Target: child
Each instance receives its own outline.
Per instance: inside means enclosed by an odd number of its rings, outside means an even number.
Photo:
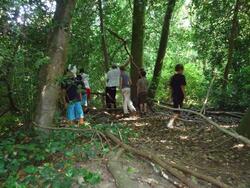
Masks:
[[[85,73],[84,74],[84,70],[83,68],[79,70],[79,73],[78,78],[82,81],[82,85],[83,84],[85,88],[82,93],[82,104],[84,108],[84,109],[85,114],[88,110],[87,108],[88,106],[88,101],[90,98],[91,91],[89,83],[89,75]]]
[[[170,84],[171,94],[173,102],[173,107],[176,108],[180,108],[182,107],[185,96],[185,92],[186,80],[184,75],[183,74],[184,70],[184,66],[181,64],[177,64],[175,67],[175,69],[176,73],[171,77]],[[180,111],[175,111],[175,114],[172,119],[171,117],[169,124],[168,122],[168,127],[173,129],[173,125],[176,119],[179,117]]]
[[[148,86],[146,78],[146,73],[143,69],[142,71],[141,69],[140,78],[137,82],[137,90],[138,102],[140,110],[141,115],[142,114],[146,114],[147,112],[147,92]]]
[[[131,81],[128,75],[125,71],[125,67],[121,66],[123,67],[120,67],[121,72],[120,81],[120,87],[122,92],[123,98],[123,108],[125,116],[127,116],[129,114],[128,110],[129,108],[130,112],[135,113],[136,111],[135,107],[134,107],[132,102],[130,98],[131,93],[130,84],[131,86]]]
[[[69,68],[67,71],[66,79],[64,81],[62,85],[64,95],[63,100],[64,98],[64,103],[66,107],[67,111],[66,113],[67,119],[69,122],[69,124],[73,124],[75,122],[73,121],[78,121],[79,124],[83,124],[84,122],[84,115],[81,104],[81,91],[78,91],[83,87],[81,83],[76,79],[76,72],[77,70],[75,66],[72,69],[70,65]]]

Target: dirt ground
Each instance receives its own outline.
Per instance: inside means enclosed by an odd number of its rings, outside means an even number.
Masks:
[[[160,111],[143,118],[137,117],[124,119],[119,117],[119,113],[111,113],[107,112],[101,113],[93,118],[97,122],[122,122],[120,126],[127,126],[139,133],[139,137],[129,137],[130,146],[140,149],[146,149],[165,160],[171,161],[206,175],[209,175],[235,188],[250,188],[250,148],[230,137],[222,133],[212,126],[204,122],[205,121],[189,114],[182,114],[183,121],[181,121],[172,129],[167,128],[168,117],[171,115],[171,112],[165,111]],[[151,164],[135,156],[129,157],[124,153],[122,159],[122,167],[125,172],[130,173],[131,179],[140,183],[140,187],[183,187],[176,179],[166,172],[162,174],[158,168],[152,166]],[[226,128],[232,129],[238,125],[240,119],[219,115],[221,116],[211,116],[210,118]],[[105,181],[101,183],[98,187],[115,187],[114,180],[104,164],[102,168],[104,177],[107,177]],[[193,177],[189,177],[193,182],[198,183],[199,187],[214,187],[209,184],[201,181]],[[104,183],[106,180],[107,184]]]

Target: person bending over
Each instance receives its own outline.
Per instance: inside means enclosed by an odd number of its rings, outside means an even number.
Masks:
[[[78,121],[79,124],[83,124],[84,122],[84,113],[82,109],[81,102],[82,97],[81,95],[81,91],[82,85],[76,78],[76,72],[73,68],[73,70],[68,70],[66,76],[66,78],[62,84],[63,93],[64,95],[63,100],[64,98],[64,104],[66,107],[66,116],[69,123],[71,125],[76,121]]]
[[[183,106],[183,102],[185,98],[185,92],[186,80],[184,75],[183,74],[184,70],[184,66],[181,64],[177,64],[175,67],[175,71],[176,73],[171,77],[170,82],[171,95],[173,102],[173,107],[176,108],[180,108]],[[179,116],[180,115],[180,111],[174,111],[175,113],[173,117],[171,118],[169,124],[168,122],[168,127],[173,129],[173,125],[175,121]]]

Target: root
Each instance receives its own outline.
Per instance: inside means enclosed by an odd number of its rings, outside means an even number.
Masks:
[[[186,185],[189,187],[194,188],[198,187],[199,186],[193,183],[193,182],[177,171],[174,169],[177,169],[181,171],[185,174],[189,174],[198,178],[204,180],[217,186],[223,188],[229,188],[229,186],[217,180],[212,177],[201,174],[197,172],[195,172],[180,165],[168,162],[165,162],[155,155],[151,153],[148,151],[144,151],[136,149],[120,141],[119,139],[109,132],[106,132],[107,137],[108,137],[114,142],[117,144],[118,144],[126,150],[132,153],[136,154],[153,162],[156,163],[163,168],[173,175]]]

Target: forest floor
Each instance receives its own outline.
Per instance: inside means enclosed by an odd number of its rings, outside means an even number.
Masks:
[[[179,120],[179,125],[171,129],[167,128],[167,124],[171,115],[172,111],[166,111],[158,110],[156,113],[143,117],[121,118],[119,112],[112,113],[105,111],[99,112],[95,112],[92,119],[95,123],[112,122],[119,122],[121,127],[126,127],[131,128],[136,134],[128,136],[128,144],[139,150],[147,150],[165,160],[176,163],[194,171],[211,176],[233,187],[242,188],[246,188],[250,187],[250,151],[248,147],[229,136],[224,134],[214,127],[208,124],[202,119],[187,113],[182,113],[183,120]],[[130,158],[130,162],[127,161],[126,155],[123,155],[123,168],[132,169],[134,175],[133,180],[136,179],[143,184],[142,187],[182,187],[183,185],[169,173],[165,171],[164,172],[156,165],[135,156]],[[214,121],[218,123],[225,128],[233,129],[240,123],[238,118],[220,115],[208,116]],[[196,179],[195,177],[191,176],[190,179],[201,187],[212,187],[211,185]],[[122,139],[122,134],[119,138]]]
[[[110,111],[103,109],[96,110],[92,109],[86,117],[86,124],[81,127],[70,127],[59,120],[58,127],[45,129],[52,129],[56,131],[42,132],[32,130],[28,132],[24,125],[11,115],[7,115],[1,119],[0,124],[5,126],[0,127],[0,187],[50,187],[63,188],[68,187],[77,188],[84,187],[107,188],[165,188],[186,187],[184,183],[168,170],[164,169],[157,163],[131,152],[120,150],[125,146],[114,141],[106,132],[111,133],[124,143],[133,147],[137,151],[149,151],[148,155],[157,157],[167,164],[176,164],[197,173],[212,177],[234,188],[250,188],[250,147],[223,133],[197,116],[189,113],[182,113],[178,124],[172,129],[167,128],[167,124],[172,114],[169,110],[155,108],[155,112],[142,117],[136,116],[126,118],[122,117],[122,110]],[[226,129],[234,130],[239,122],[239,118],[222,115],[207,116]],[[185,173],[175,169],[179,174],[193,184],[195,188],[211,188],[215,186],[189,173]]]

